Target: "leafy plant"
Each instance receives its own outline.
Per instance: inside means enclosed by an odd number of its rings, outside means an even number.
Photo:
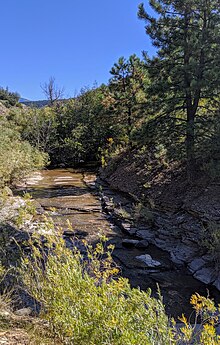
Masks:
[[[36,238],[31,243],[32,253],[31,257],[23,257],[21,273],[28,290],[42,305],[41,317],[49,321],[52,331],[68,344],[84,345],[86,343],[91,345],[118,344],[136,345],[145,344],[175,344],[172,328],[169,325],[169,321],[164,311],[162,301],[150,297],[150,291],[144,292],[137,289],[131,289],[127,279],[121,278],[113,279],[118,270],[113,264],[111,256],[112,246],[106,248],[102,240],[93,248],[85,242],[86,255],[82,256],[76,247],[71,250],[67,248],[64,240],[58,235],[46,236],[47,241],[44,247]]]
[[[19,213],[15,216],[14,221],[15,225],[19,227],[23,226],[25,223],[26,222],[31,220],[36,213],[36,208],[34,205],[33,200],[31,200],[31,195],[28,193],[27,192],[24,196],[24,205],[19,207],[18,212]]]
[[[4,89],[5,88],[0,87],[0,100],[2,100],[8,103],[4,103],[9,107],[15,105],[18,101],[20,97],[18,93],[9,91],[9,89],[8,88]]]
[[[218,345],[220,342],[220,336],[217,335],[216,328],[218,324],[219,320],[220,312],[220,307],[217,308],[214,303],[210,298],[206,298],[202,296],[197,293],[192,295],[190,302],[194,309],[196,313],[195,321],[193,324],[183,315],[178,319],[184,324],[180,329],[180,333],[177,332],[177,338],[178,344],[183,344],[188,345],[192,344],[199,345]]]
[[[4,185],[11,183],[15,180],[19,179],[32,170],[42,168],[46,163],[48,158],[47,154],[42,153],[36,149],[31,146],[28,142],[21,140],[19,132],[14,127],[10,128],[8,123],[5,121],[0,121],[0,187],[4,187]]]

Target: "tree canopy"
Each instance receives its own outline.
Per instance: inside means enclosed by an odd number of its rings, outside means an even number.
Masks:
[[[138,16],[146,22],[146,32],[152,40],[153,45],[157,48],[157,56],[151,59],[147,58],[148,68],[152,83],[148,91],[156,97],[156,102],[158,106],[157,110],[162,108],[166,115],[175,114],[181,109],[184,115],[183,120],[186,120],[186,148],[188,167],[188,175],[191,180],[195,171],[195,141],[196,119],[200,109],[205,106],[203,100],[211,100],[218,102],[220,73],[219,67],[220,59],[220,2],[217,0],[188,0],[184,1],[176,0],[151,0],[150,4],[156,13],[155,17],[150,16],[145,10],[143,4],[139,5]]]

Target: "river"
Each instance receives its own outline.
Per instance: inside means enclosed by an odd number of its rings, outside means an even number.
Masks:
[[[133,287],[139,287],[144,290],[151,288],[153,296],[157,297],[158,285],[162,294],[167,313],[175,317],[184,313],[189,317],[192,312],[189,302],[191,295],[196,292],[207,296],[207,289],[209,289],[210,296],[219,301],[219,292],[212,287],[209,287],[193,278],[189,271],[184,268],[175,267],[171,261],[167,252],[163,251],[150,244],[147,248],[138,248],[126,245],[126,240],[131,240],[132,238],[124,234],[116,224],[115,225],[110,216],[103,211],[101,202],[97,191],[94,187],[96,177],[94,173],[89,171],[68,169],[55,169],[37,172],[27,179],[25,187],[20,188],[20,193],[29,192],[39,205],[43,212],[47,211],[54,221],[56,225],[62,227],[66,241],[70,240],[73,234],[67,227],[67,219],[71,222],[74,231],[79,238],[85,238],[91,243],[97,242],[100,234],[104,234],[115,247],[113,254],[114,259],[121,269],[122,276],[127,277]],[[150,255],[152,259],[160,262],[159,267],[149,267],[143,262],[136,258],[146,254]]]

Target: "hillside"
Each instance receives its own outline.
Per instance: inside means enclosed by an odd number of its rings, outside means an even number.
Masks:
[[[50,103],[48,102],[50,101],[46,100],[32,101],[25,99],[22,98],[18,101],[21,103],[29,107],[41,108],[46,106]]]

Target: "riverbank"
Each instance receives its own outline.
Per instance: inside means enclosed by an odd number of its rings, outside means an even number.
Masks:
[[[125,232],[155,245],[159,248],[168,252],[173,263],[180,267],[185,267],[192,273],[195,278],[208,285],[212,284],[220,291],[219,251],[220,247],[219,236],[220,212],[220,185],[219,181],[211,181],[207,179],[199,180],[194,186],[188,184],[180,167],[173,167],[168,169],[162,169],[156,166],[154,171],[150,171],[144,158],[138,160],[132,155],[127,155],[114,158],[105,169],[101,171],[100,178],[104,181],[108,183],[108,188],[117,192],[123,192],[130,196],[132,201],[128,211],[127,205],[121,205],[122,209],[124,206],[129,216],[128,218],[124,212],[124,217],[121,226]],[[111,196],[107,195],[102,195],[103,202],[106,203],[106,207],[112,209],[117,214],[118,205],[112,205]],[[132,223],[130,220],[132,214]],[[134,224],[136,220],[137,225]]]
[[[114,245],[113,257],[120,268],[122,276],[128,278],[132,287],[139,287],[143,290],[151,288],[153,296],[157,298],[159,284],[168,315],[177,317],[183,313],[189,316],[192,312],[189,302],[191,296],[195,291],[205,296],[207,293],[206,288],[208,288],[212,297],[218,300],[218,292],[207,284],[203,284],[193,277],[185,265],[179,265],[172,261],[169,254],[164,249],[159,248],[158,243],[152,238],[153,230],[152,214],[148,214],[148,224],[142,222],[141,210],[136,207],[134,215],[134,200],[127,194],[117,193],[102,181],[98,180],[95,173],[84,169],[80,170],[66,169],[54,169],[34,173],[23,183],[17,187],[17,194],[31,193],[37,212],[30,223],[26,222],[26,227],[22,227],[18,232],[14,231],[13,235],[22,246],[22,239],[26,242],[28,233],[33,232],[36,227],[36,222],[42,221],[45,214],[52,219],[56,227],[61,227],[63,235],[68,246],[70,246],[75,235],[81,240],[85,240],[94,245],[98,241],[100,234],[108,237],[109,243]],[[26,295],[22,295],[23,301],[20,306],[24,306],[27,301]],[[139,216],[139,221],[135,224],[134,217]],[[78,241],[77,245],[83,250],[83,246]],[[71,225],[71,230],[67,225],[67,219]]]
[[[94,173],[86,170],[58,169],[55,170],[45,170],[34,174],[16,189],[18,195],[29,191],[34,199],[27,198],[26,202],[21,202],[22,218],[24,214],[24,208],[30,208],[29,202],[34,203],[37,212],[26,219],[24,224],[20,225],[12,224],[2,224],[1,232],[8,235],[7,248],[14,255],[9,255],[10,265],[17,266],[19,260],[16,256],[18,243],[20,249],[30,255],[30,248],[27,243],[28,238],[38,231],[43,245],[44,241],[45,231],[42,220],[46,216],[53,220],[56,229],[62,228],[62,237],[65,241],[65,245],[70,249],[75,246],[85,255],[84,240],[95,246],[101,234],[109,238],[107,245],[114,245],[113,258],[120,270],[120,276],[128,278],[131,287],[139,287],[144,291],[152,290],[152,297],[158,297],[158,284],[165,304],[167,315],[177,317],[183,313],[189,316],[193,313],[189,302],[191,295],[196,292],[206,296],[206,285],[193,278],[187,268],[174,264],[166,251],[159,249],[148,240],[138,237],[138,232],[144,233],[146,229],[145,225],[141,227],[141,221],[136,229],[132,218],[133,214],[129,215],[129,211],[135,201],[128,194],[118,193],[110,189],[108,185],[97,179]],[[24,291],[19,285],[20,302],[13,306],[17,313],[28,312],[35,316],[39,307]],[[12,200],[17,203],[23,198],[10,195],[8,205],[13,205]],[[210,288],[210,297],[218,302],[218,292]],[[13,338],[13,333],[10,329],[1,334],[4,340],[6,336]],[[62,285],[62,299],[65,294],[65,287]],[[16,217],[20,215],[19,208],[15,213]],[[20,327],[20,337],[24,335]],[[69,224],[67,227],[67,219],[69,219]],[[47,307],[52,308],[51,303]],[[30,328],[32,322],[30,317]],[[27,337],[29,333],[25,333]]]

